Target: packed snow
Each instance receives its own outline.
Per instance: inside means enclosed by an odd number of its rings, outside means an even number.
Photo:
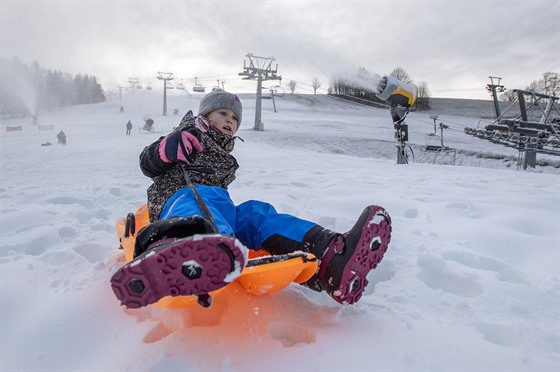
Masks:
[[[411,112],[407,120],[416,161],[406,165],[396,163],[393,125],[388,110],[357,105],[326,96],[290,94],[263,102],[264,132],[254,131],[255,94],[241,94],[244,112],[235,153],[241,167],[229,191],[236,204],[254,198],[272,203],[279,212],[294,214],[340,232],[348,231],[367,204],[383,205],[393,218],[393,238],[384,259],[368,277],[370,283],[361,301],[351,306],[339,305],[323,293],[317,293],[295,284],[267,297],[241,296],[224,308],[162,309],[154,306],[130,311],[120,306],[112,291],[108,279],[125,261],[115,232],[115,221],[144,203],[150,181],[139,170],[138,157],[142,148],[173,129],[187,109],[196,112],[201,95],[175,91],[167,95],[168,116],[162,116],[162,92],[142,90],[99,104],[73,107],[55,112],[39,112],[37,125],[29,118],[3,118],[1,125],[1,268],[0,370],[71,371],[320,370],[414,370],[557,371],[560,367],[560,179],[557,167],[540,165],[535,169],[517,170],[517,151],[464,134],[464,127],[477,127],[481,118],[456,116],[434,112]],[[449,127],[444,133],[445,145],[458,150],[455,166],[447,153],[433,161],[433,154],[421,150],[433,129],[432,114]],[[155,133],[140,130],[145,114],[154,119]],[[67,146],[57,144],[56,135],[61,129],[67,134]],[[127,120],[133,123],[132,135],[125,136]],[[6,131],[6,127],[22,125],[22,131]]]

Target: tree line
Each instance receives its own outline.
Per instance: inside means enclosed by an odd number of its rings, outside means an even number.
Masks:
[[[0,77],[0,86],[2,99],[0,109],[2,115],[17,116],[35,115],[40,111],[46,111],[74,105],[97,103],[106,101],[105,93],[95,76],[78,74],[74,75],[60,71],[42,68],[37,62],[33,62],[30,66],[23,63],[15,57],[13,60],[0,59],[2,73]]]
[[[560,74],[555,72],[548,71],[543,73],[542,78],[538,80],[535,80],[524,90],[533,91],[537,93],[553,96],[557,96],[560,95]],[[512,90],[507,90],[502,94],[500,95],[500,99],[504,101],[514,102],[517,98],[517,94]]]

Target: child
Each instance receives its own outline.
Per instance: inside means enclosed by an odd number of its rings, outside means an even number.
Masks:
[[[246,247],[255,250],[262,249],[273,255],[302,251],[313,253],[319,260],[318,272],[304,285],[318,291],[325,291],[337,302],[351,304],[359,300],[368,282],[365,276],[379,263],[388,247],[391,233],[391,220],[386,211],[379,206],[367,206],[351,230],[343,234],[330,231],[314,223],[290,215],[277,213],[273,206],[264,202],[251,200],[235,206],[226,189],[234,179],[239,164],[231,154],[234,147],[235,136],[242,119],[242,106],[238,96],[221,90],[216,90],[202,97],[197,118],[189,111],[175,130],[145,148],[140,156],[140,165],[144,174],[154,180],[148,191],[148,207],[151,224],[139,232],[136,240],[134,260],[121,268],[112,278],[113,287],[118,298],[128,307],[141,307],[155,302],[165,296],[196,295],[204,299],[208,292],[223,287],[240,274],[246,262]],[[168,266],[160,268],[163,262]]]

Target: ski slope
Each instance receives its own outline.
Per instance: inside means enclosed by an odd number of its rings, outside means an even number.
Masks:
[[[254,95],[241,95],[244,111],[235,152],[241,167],[229,191],[236,204],[254,198],[272,203],[280,212],[293,214],[341,232],[348,230],[368,203],[384,206],[393,220],[393,238],[385,258],[369,276],[370,283],[361,301],[351,306],[338,305],[326,295],[295,285],[271,296],[239,298],[224,309],[169,310],[152,307],[132,311],[120,307],[111,290],[108,278],[124,262],[115,233],[115,220],[144,203],[150,180],[141,174],[137,158],[142,148],[173,129],[188,108],[196,112],[201,95],[175,91],[168,96],[168,116],[162,116],[162,92],[136,91],[110,103],[74,107],[37,116],[41,125],[54,125],[54,130],[39,131],[28,117],[1,120],[0,243],[0,283],[1,295],[0,370],[66,371],[331,370],[474,370],[557,371],[560,366],[560,181],[558,168],[542,165],[531,171],[516,170],[517,151],[463,134],[464,126],[477,127],[480,118],[439,115],[438,120],[450,126],[444,135],[445,145],[458,149],[456,165],[431,163],[430,154],[415,150],[416,164],[397,165],[389,111],[343,102],[327,96],[289,95],[276,99],[276,113],[270,100],[263,101],[264,132],[253,132]],[[408,119],[411,145],[421,147],[433,129],[432,112],[412,112]],[[154,118],[156,134],[139,131],[145,114]],[[67,134],[67,146],[57,145],[55,135],[62,129]],[[125,136],[127,120],[134,124],[131,136]],[[7,132],[5,127],[22,125],[23,131]],[[40,146],[50,140],[53,146]]]

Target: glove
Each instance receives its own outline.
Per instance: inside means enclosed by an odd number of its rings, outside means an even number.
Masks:
[[[166,136],[161,142],[158,149],[159,156],[165,163],[182,162],[189,164],[193,161],[194,156],[196,152],[202,152],[203,148],[198,139],[193,133],[186,131],[174,131],[174,132]]]

